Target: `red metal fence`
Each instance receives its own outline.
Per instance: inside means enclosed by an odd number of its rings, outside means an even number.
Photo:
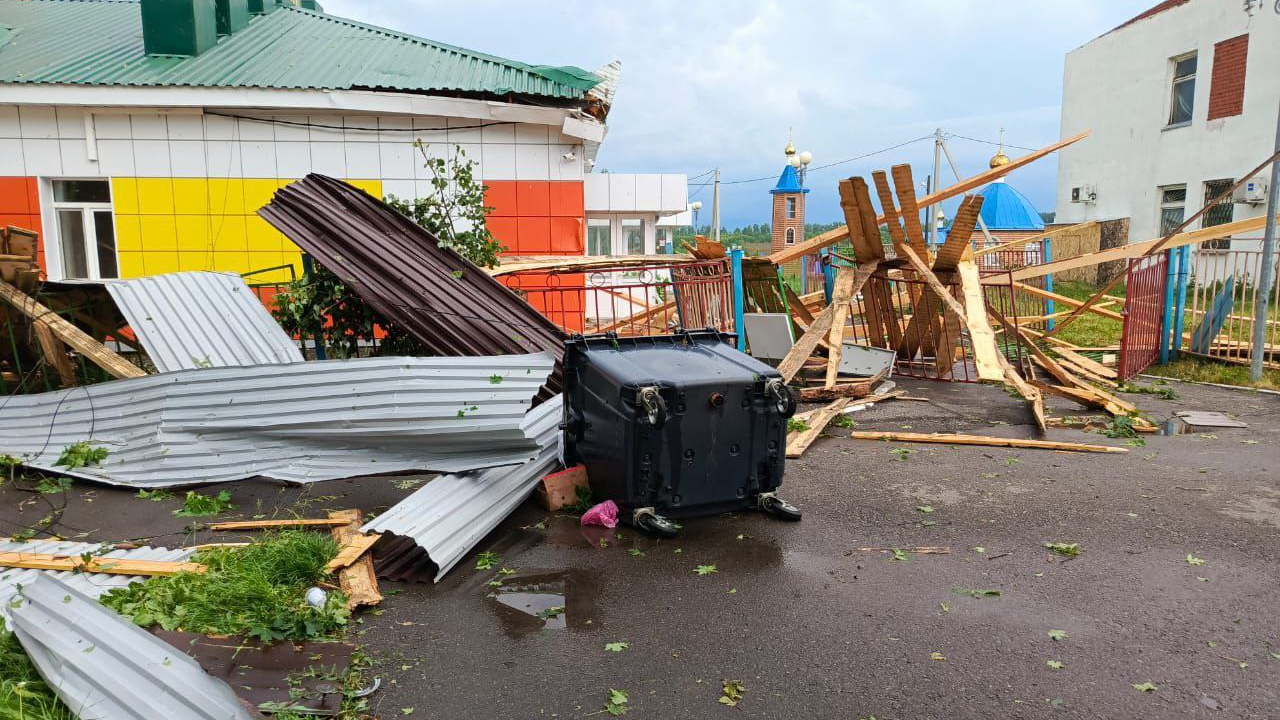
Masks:
[[[1168,253],[1162,252],[1152,256],[1129,259],[1126,278],[1126,297],[1123,314],[1124,319],[1117,373],[1120,379],[1125,380],[1134,377],[1156,361],[1159,357],[1168,275]]]
[[[733,303],[731,271],[727,259],[688,264],[635,267],[600,267],[585,271],[513,273],[499,278],[510,288],[520,294],[536,309],[567,333],[614,331],[620,335],[643,335],[666,332],[675,327],[698,329],[710,327],[727,332],[733,332]]]

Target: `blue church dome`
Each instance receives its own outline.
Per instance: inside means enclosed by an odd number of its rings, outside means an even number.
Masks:
[[[1046,227],[1038,211],[1026,197],[1001,179],[990,184],[979,194],[984,198],[980,216],[989,230],[1013,230],[1042,231]]]
[[[770,191],[771,194],[792,193],[808,193],[809,189],[804,187],[800,184],[799,175],[796,169],[790,165],[786,165],[774,189]]]

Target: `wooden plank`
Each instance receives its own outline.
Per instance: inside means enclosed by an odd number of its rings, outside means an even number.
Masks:
[[[908,243],[917,253],[921,258],[928,259],[930,251],[923,235],[923,228],[920,218],[920,210],[915,193],[915,186],[910,164],[900,164],[892,167],[891,172],[900,209],[899,213],[902,218]]]
[[[849,238],[854,251],[856,261],[860,263],[871,260],[884,260],[883,246],[880,242],[878,230],[872,234],[867,234],[861,219],[861,210],[854,183],[858,178],[850,178],[840,181],[838,188],[841,207],[850,231]]]
[[[878,312],[884,329],[888,348],[896,348],[902,343],[903,332],[889,282],[875,282],[869,287],[875,300],[869,307]],[[863,178],[856,177],[852,179],[853,190],[857,201],[859,219],[864,236],[875,244],[879,258],[884,259],[884,246],[879,227],[879,218],[875,213],[867,184]],[[892,201],[888,207],[892,208]]]
[[[968,259],[957,263],[956,270],[965,301],[966,312],[963,316],[969,333],[979,379],[992,380],[1004,374],[997,359],[1000,355],[996,345],[995,336],[987,317],[987,310],[978,270],[975,264]]]
[[[1052,351],[1061,357],[1075,365],[1103,378],[1114,380],[1119,378],[1115,369],[1108,367],[1074,351],[1066,347],[1056,346]]]
[[[958,209],[945,242],[937,252],[933,268],[934,272],[952,271],[970,248],[970,244],[976,226],[983,200],[980,196],[966,196]]]
[[[931,206],[985,185],[1047,155],[1081,140],[1089,135],[1091,131],[1086,131],[1013,160],[1009,163],[971,177],[954,185],[935,192],[918,200],[917,206]],[[776,265],[785,263],[808,254],[814,254],[820,249],[837,243],[849,237],[849,230],[847,226],[822,233],[803,242],[776,252],[768,256],[769,261]],[[905,219],[908,208],[906,203],[902,203],[900,194],[900,202]],[[903,190],[903,186],[898,185],[899,193]]]
[[[895,249],[900,245],[908,242],[902,226],[900,217],[896,208],[887,175],[884,171],[878,170],[872,173],[886,226]]]
[[[76,386],[75,371],[62,343],[55,337],[47,325],[40,323],[33,323],[32,328],[45,359],[57,372],[62,387],[67,388]]]
[[[357,533],[348,537],[336,556],[325,565],[324,572],[331,572],[345,568],[351,565],[361,558],[382,536],[378,534],[366,535]]]
[[[1005,438],[957,434],[931,434],[904,432],[887,432],[853,431],[849,437],[856,439],[957,445],[965,445],[1027,449],[1044,449],[1048,450],[1101,453],[1128,453],[1128,448],[1067,442],[1027,439]]]
[[[814,317],[810,311],[792,289],[788,284],[784,289],[787,303],[790,309],[798,319],[808,325],[813,323]]]
[[[213,531],[255,530],[262,529],[305,527],[335,527],[348,524],[349,520],[331,517],[307,519],[302,518],[267,520],[232,521],[209,524],[209,529]]]
[[[675,302],[673,300],[651,309],[622,319],[617,319],[612,323],[606,326],[596,329],[595,332],[604,332],[613,331],[620,327],[622,327],[645,321],[657,314],[666,312],[675,308]]]
[[[1021,291],[1039,298],[1050,300],[1075,308],[1081,307],[1084,302],[1048,291],[1020,282],[1015,282],[1014,287],[1017,291]],[[1094,305],[1087,311],[1115,320],[1123,321],[1124,316],[1119,313]]]
[[[852,188],[857,201],[858,217],[866,243],[877,253],[875,257],[882,260],[885,258],[883,239],[880,230],[881,218],[876,214],[870,195],[869,188],[864,178],[857,176],[851,178]]]
[[[832,296],[833,315],[827,343],[829,347],[826,371],[825,387],[830,388],[835,385],[842,356],[843,340],[847,325],[850,301],[854,292],[853,287],[857,272],[852,268],[842,267],[838,269]]]
[[[801,402],[831,402],[840,398],[847,398],[856,399],[870,396],[872,381],[860,381],[862,382],[844,383],[828,387],[802,389],[799,394]]]
[[[0,298],[11,305],[34,323],[45,325],[56,337],[113,376],[120,379],[143,377],[147,374],[85,333],[50,309],[8,283],[0,281]]]
[[[0,567],[8,567],[43,570],[145,576],[170,576],[182,573],[204,573],[208,569],[205,565],[196,563],[121,559],[106,557],[94,557],[87,559],[77,556],[66,556],[50,554],[17,552],[0,552]]]
[[[807,429],[788,437],[786,449],[786,457],[792,459],[800,457],[825,429],[828,423],[836,417],[850,401],[849,398],[839,398],[827,406],[817,411],[812,417]]]
[[[834,303],[822,311],[777,367],[785,382],[790,382],[816,348],[819,341],[830,329],[835,311]],[[858,292],[878,266],[878,261],[873,261],[857,268],[853,284],[853,295]]]
[[[359,606],[370,606],[379,604],[383,598],[379,588],[371,556],[367,553],[360,556],[357,561],[341,569],[338,574],[340,588],[348,598],[346,606],[349,610]],[[360,535],[360,527],[362,523],[362,512],[356,509],[329,512],[330,520],[345,521],[343,525],[334,527],[331,532],[334,539],[340,547],[346,546],[353,537]]]

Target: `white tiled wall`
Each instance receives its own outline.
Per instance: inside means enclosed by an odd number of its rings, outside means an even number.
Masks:
[[[51,176],[90,176],[295,178],[313,171],[344,178],[380,179],[399,196],[420,192],[430,176],[419,150],[411,146],[415,137],[421,138],[429,156],[444,157],[456,144],[477,166],[481,180],[583,180],[582,145],[554,128],[539,125],[483,124],[472,119],[324,115],[263,117],[268,122],[209,114],[93,114],[97,159],[91,159],[85,136],[84,111],[78,108],[0,106],[0,175]]]
[[[590,173],[584,177],[585,204],[587,212],[654,212],[664,214],[682,212],[687,209],[687,179],[685,175],[675,174],[646,174]]]

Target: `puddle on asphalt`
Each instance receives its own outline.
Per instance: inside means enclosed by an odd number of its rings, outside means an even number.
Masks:
[[[582,629],[590,619],[597,592],[597,585],[589,574],[577,570],[561,571],[527,570],[500,577],[501,585],[489,589],[487,599],[499,618],[505,633],[515,638],[546,630]]]
[[[1173,417],[1162,424],[1158,433],[1160,435],[1167,436],[1189,434],[1196,432],[1195,428],[1177,417]]]

